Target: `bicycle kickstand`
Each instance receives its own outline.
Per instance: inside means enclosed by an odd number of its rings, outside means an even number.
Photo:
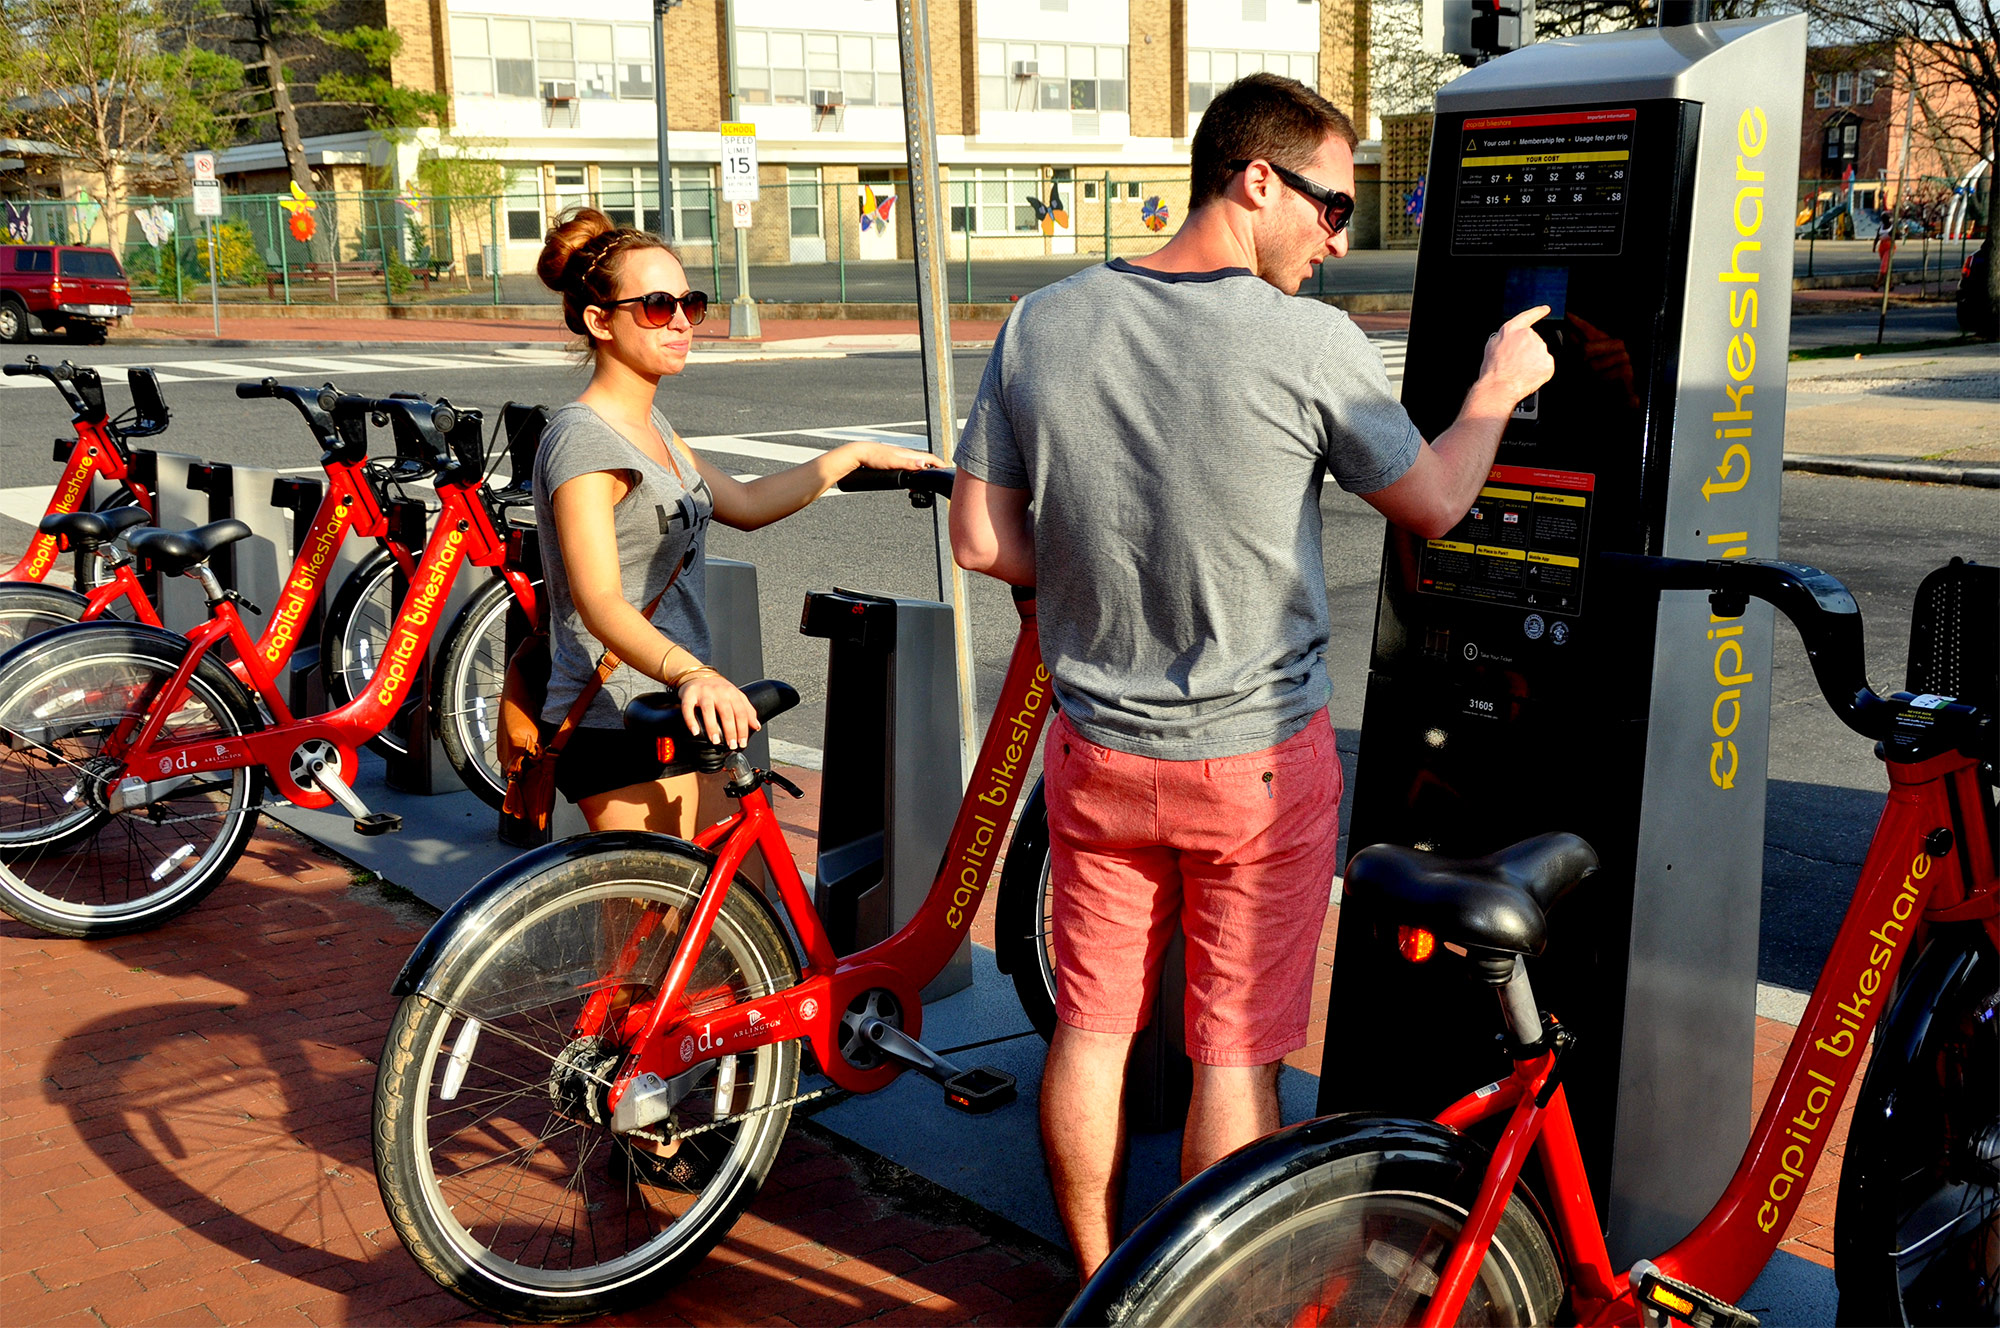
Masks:
[[[970,1114],[984,1114],[1012,1102],[1016,1096],[1015,1077],[992,1067],[962,1069],[879,1017],[871,1015],[861,1021],[856,1031],[889,1058],[943,1085],[949,1104]]]

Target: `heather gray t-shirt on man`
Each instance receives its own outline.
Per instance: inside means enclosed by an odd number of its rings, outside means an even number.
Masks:
[[[1380,356],[1344,313],[1316,301],[1287,296],[1245,269],[1162,275],[1114,260],[1025,297],[997,339],[955,458],[959,467],[990,484],[1032,491],[1041,648],[1064,714],[1085,738],[1115,750],[1180,761],[1261,751],[1295,734],[1328,701],[1331,689],[1322,658],[1329,631],[1318,499],[1327,473],[1349,492],[1368,493],[1393,483],[1412,465],[1422,440],[1390,388]]]
[[[622,471],[633,486],[613,508],[614,525],[601,536],[616,542],[623,598],[639,610],[651,602],[691,550],[693,559],[652,614],[651,621],[671,641],[707,662],[712,649],[705,605],[705,533],[713,511],[712,494],[687,457],[679,456],[682,478],[637,449],[588,406],[574,401],[551,414],[536,453],[532,484],[549,607],[552,668],[542,720],[559,724],[596,668],[606,648],[584,628],[574,605],[553,517],[553,494],[567,480],[595,471]],[[622,663],[584,713],[581,725],[594,728],[622,728],[622,707],[632,698],[661,687],[654,679]],[[651,420],[663,439],[672,437],[666,418],[654,410]]]

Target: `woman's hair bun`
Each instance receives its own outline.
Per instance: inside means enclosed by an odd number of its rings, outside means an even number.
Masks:
[[[579,250],[600,237],[618,228],[601,210],[586,206],[578,206],[565,212],[546,235],[544,246],[536,265],[537,275],[546,288],[559,293],[563,292],[565,271]]]

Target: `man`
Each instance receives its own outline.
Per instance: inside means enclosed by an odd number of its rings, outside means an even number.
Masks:
[[[1233,84],[1211,103],[1193,140],[1189,213],[1179,233],[1153,256],[1089,269],[1023,300],[995,344],[960,447],[950,531],[959,565],[1038,589],[1042,649],[1060,706],[1043,757],[1054,866],[1058,1016],[1042,1088],[1043,1132],[1057,1201],[1085,1279],[1110,1252],[1122,1181],[1124,1074],[1176,921],[1187,935],[1187,1044],[1196,1072],[1181,1161],[1184,1178],[1279,1125],[1276,1078],[1283,1055],[1305,1045],[1313,965],[1334,878],[1341,771],[1326,713],[1328,628],[1319,503],[1327,473],[1398,524],[1431,538],[1454,527],[1478,493],[1512,408],[1554,370],[1530,309],[1495,333],[1457,422],[1427,445],[1391,392],[1379,356],[1342,312],[1292,296],[1317,263],[1346,253],[1353,194],[1353,126],[1332,104],[1294,81],[1262,73]]]

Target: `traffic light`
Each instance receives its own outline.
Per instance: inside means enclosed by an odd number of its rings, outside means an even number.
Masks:
[[[1496,55],[1504,54],[1534,40],[1534,0],[1423,0],[1423,28],[1426,47],[1444,54],[1458,56],[1466,65],[1476,65]]]

